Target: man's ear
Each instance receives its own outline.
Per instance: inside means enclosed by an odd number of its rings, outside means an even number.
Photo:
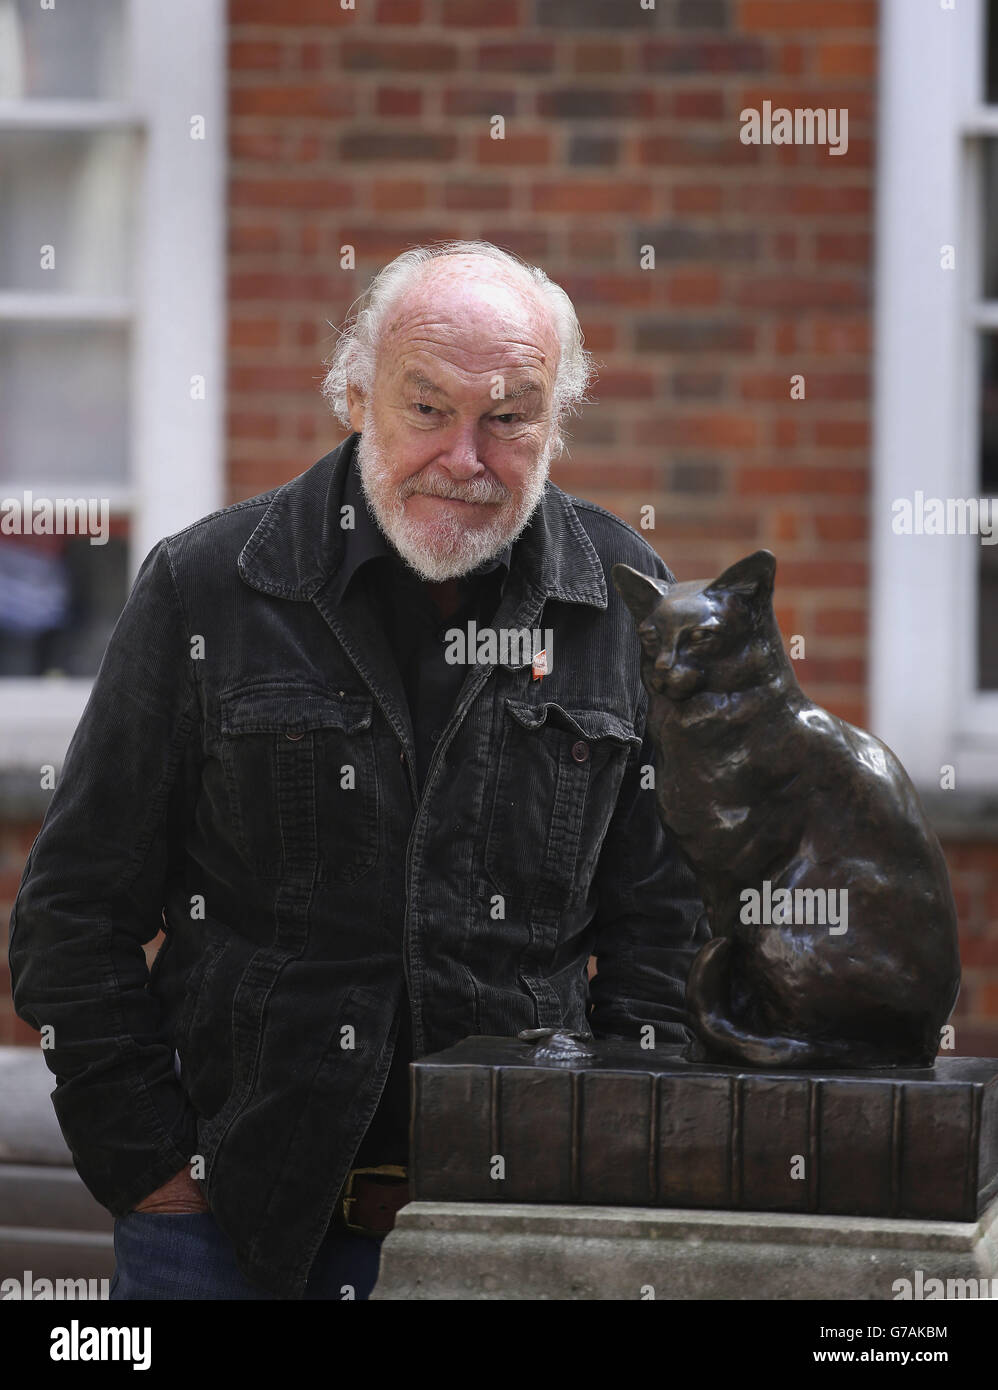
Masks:
[[[366,398],[364,392],[352,382],[347,383],[347,403],[352,428],[356,432],[363,432],[366,410]]]
[[[643,574],[624,563],[617,563],[612,566],[611,574],[614,584],[630,611],[636,623],[643,621],[657,606],[662,597],[667,593],[670,586],[665,582]]]

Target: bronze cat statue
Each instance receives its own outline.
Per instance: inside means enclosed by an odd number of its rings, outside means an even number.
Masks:
[[[812,704],[799,687],[771,607],[776,558],[762,549],[730,567],[716,580],[669,584],[617,563],[611,577],[635,620],[643,651],[642,678],[649,695],[648,728],[656,749],[655,790],[658,812],[697,876],[713,935],[692,965],[687,985],[689,1018],[700,1043],[693,1058],[754,1067],[931,1067],[959,989],[960,973],[955,906],[943,854],[913,786],[895,755],[881,741]]]

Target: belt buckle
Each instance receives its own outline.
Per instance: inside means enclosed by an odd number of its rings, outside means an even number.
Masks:
[[[371,1167],[352,1168],[348,1173],[341,1197],[341,1207],[344,1226],[348,1232],[380,1239],[389,1233],[384,1230],[377,1230],[354,1223],[350,1219],[351,1210],[357,1199],[353,1191],[354,1181],[357,1176],[373,1175],[390,1177],[403,1181],[407,1180],[407,1168],[396,1165],[379,1165]]]

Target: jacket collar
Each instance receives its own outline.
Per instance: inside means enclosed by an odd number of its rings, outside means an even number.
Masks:
[[[303,601],[311,600],[338,572],[344,559],[345,543],[340,514],[345,482],[359,435],[354,433],[310,468],[275,491],[264,514],[240,552],[237,563],[240,575],[249,586],[275,597]],[[568,496],[549,479],[541,500],[527,527],[512,547],[511,572],[545,598],[607,608],[606,579],[596,551],[579,520]]]

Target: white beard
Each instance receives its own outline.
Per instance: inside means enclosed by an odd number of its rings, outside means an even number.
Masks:
[[[364,495],[383,534],[409,567],[425,580],[437,582],[463,575],[496,556],[524,530],[543,495],[554,445],[553,432],[518,497],[493,479],[443,480],[416,473],[399,485],[392,483],[392,471],[385,461],[373,424],[367,423],[357,443],[357,458]],[[455,497],[474,502],[502,501],[488,525],[466,526],[459,515],[444,517],[430,525],[418,522],[405,514],[405,499],[417,493]]]

